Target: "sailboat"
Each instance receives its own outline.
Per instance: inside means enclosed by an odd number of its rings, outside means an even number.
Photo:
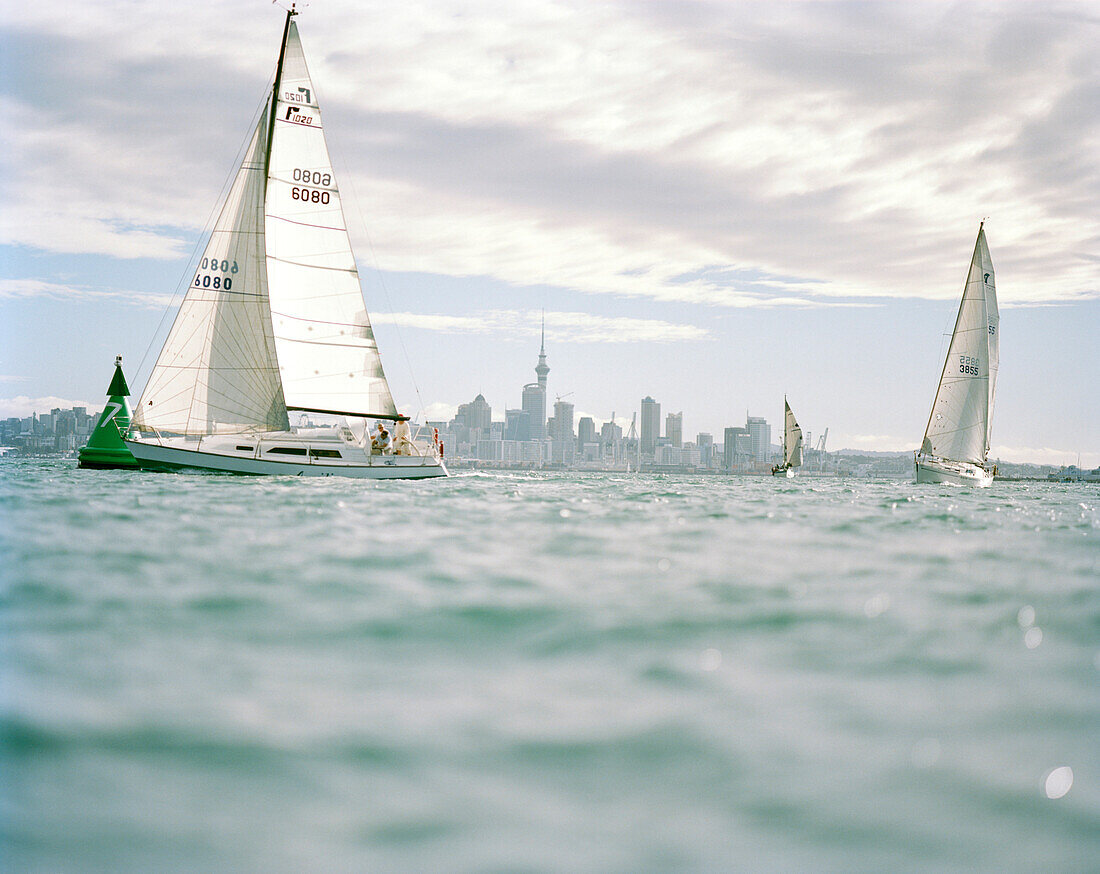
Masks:
[[[987,468],[996,380],[999,360],[999,317],[995,288],[994,270],[985,238],[983,221],[980,226],[951,341],[920,450],[915,455],[916,482],[965,484],[983,487],[991,485],[996,471]]]
[[[201,468],[235,473],[376,478],[419,478],[447,476],[440,444],[416,444],[393,400],[364,302],[324,131],[316,90],[309,74],[292,7],[287,13],[273,87],[184,299],[139,402],[126,444],[143,468]],[[336,416],[336,426],[291,425],[290,414]]]
[[[784,441],[783,446],[784,459],[782,464],[773,467],[772,476],[781,476],[789,479],[795,476],[795,468],[802,466],[802,446],[803,438],[802,431],[796,420],[785,396],[784,402],[785,406]]]

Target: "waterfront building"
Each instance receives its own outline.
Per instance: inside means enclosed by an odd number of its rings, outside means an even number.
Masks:
[[[583,417],[578,420],[577,427],[577,439],[578,447],[582,447],[586,444],[593,444],[597,442],[594,421],[591,417]]]
[[[553,463],[570,464],[574,460],[576,448],[576,438],[574,432],[574,405],[559,399],[554,406],[554,415],[551,420],[552,428],[550,436],[552,441],[552,459]]]
[[[700,466],[707,468],[711,467],[714,450],[714,443],[712,434],[701,432],[697,434],[696,443],[700,456]]]
[[[723,469],[730,471],[740,470],[753,460],[753,443],[751,434],[747,428],[729,427],[724,430],[723,459]]]
[[[537,440],[545,439],[547,435],[546,396],[545,389],[537,383],[531,383],[524,386],[522,397],[522,410],[527,416],[528,439]]]
[[[660,435],[660,404],[651,397],[647,396],[641,401],[640,422],[640,450],[643,455],[652,456]]]
[[[682,422],[683,412],[667,414],[665,422],[665,436],[671,445],[678,448],[682,446]]]
[[[522,442],[531,439],[530,432],[530,415],[524,410],[505,410],[505,425],[504,436],[505,440]]]
[[[771,447],[771,428],[764,418],[747,416],[746,428],[751,435],[752,443],[752,453],[754,460],[758,463],[766,463],[770,461]]]

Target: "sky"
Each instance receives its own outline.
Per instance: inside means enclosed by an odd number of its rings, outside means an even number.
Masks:
[[[985,218],[1001,310],[1001,361],[991,454],[1009,461],[1100,464],[1100,3],[744,3],[659,0],[632,2],[380,2],[312,0],[297,19],[322,111],[367,303],[398,407],[436,419],[482,392],[500,419],[533,377],[544,310],[551,398],[563,396],[583,415],[626,422],[647,394],[684,418],[684,438],[744,423],[746,413],[781,422],[784,394],[811,435],[829,428],[829,449],[908,450],[920,445],[980,221]],[[193,3],[41,0],[7,9],[0,27],[0,418],[79,403],[99,408],[118,353],[136,395],[149,374],[199,247],[273,77],[285,13],[267,0]]]

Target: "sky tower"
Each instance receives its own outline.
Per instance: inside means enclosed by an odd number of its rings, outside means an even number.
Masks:
[[[538,383],[545,393],[547,383],[547,377],[550,369],[546,362],[545,341],[545,314],[543,313],[542,320],[541,343],[540,351],[537,365],[535,369],[537,376]]]

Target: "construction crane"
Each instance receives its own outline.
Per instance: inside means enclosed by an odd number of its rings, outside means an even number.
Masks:
[[[826,443],[829,429],[827,426],[824,432],[819,439],[817,447],[819,462],[819,471],[823,473],[825,470],[825,466],[827,457],[826,450]]]

